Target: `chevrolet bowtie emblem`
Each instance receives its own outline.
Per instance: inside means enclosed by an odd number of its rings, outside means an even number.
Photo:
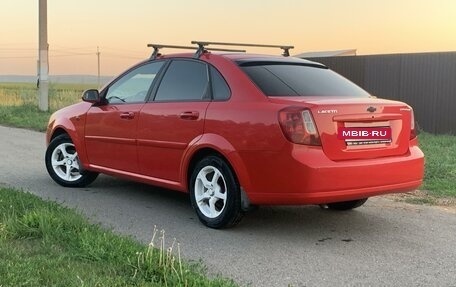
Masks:
[[[375,107],[369,106],[371,107],[367,108],[367,111],[372,113],[376,111],[377,109]]]

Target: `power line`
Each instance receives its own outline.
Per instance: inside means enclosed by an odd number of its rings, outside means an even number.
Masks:
[[[109,53],[104,53],[105,56],[113,58],[115,57],[116,58],[134,59],[145,59],[145,57],[138,57],[140,56],[136,57],[132,56],[124,55]]]
[[[93,57],[94,53],[73,53],[71,54],[64,54],[54,55],[50,56],[50,58],[57,57],[64,57],[81,56],[85,56],[92,55]]]
[[[30,42],[26,43],[0,43],[0,46],[7,46],[16,45],[21,46],[28,45],[32,46],[33,45],[37,45],[37,43],[35,42],[32,43]]]
[[[5,51],[32,51],[30,50],[36,51],[36,48],[31,49],[33,48],[0,48],[0,50]]]
[[[0,56],[0,59],[28,59],[35,58],[36,60],[37,56],[9,56],[11,57],[7,56]]]
[[[64,46],[56,44],[53,44],[52,46],[67,50],[92,50],[96,47],[94,46],[77,47],[72,47]]]
[[[68,57],[79,56],[83,56],[94,55],[94,53],[75,53],[73,54],[66,54],[54,55],[50,55],[49,58],[62,57]],[[37,56],[0,56],[0,59],[32,59],[37,58]]]
[[[50,57],[67,57],[71,56],[92,55],[97,55],[101,49],[97,48],[99,49],[95,52],[86,51],[82,52],[74,52],[69,49],[68,50],[58,49],[49,49]],[[132,55],[130,52],[129,54],[111,53],[103,53],[108,57],[113,57],[129,59],[145,59],[145,57],[141,55]],[[11,56],[0,56],[0,58],[4,59],[27,58],[36,58],[36,55],[27,55],[19,56],[13,55]],[[15,51],[29,52],[31,53],[36,51],[36,49],[26,49],[22,48],[16,49],[0,49],[0,50]]]
[[[75,53],[83,51],[84,52],[88,52],[93,51],[93,47],[92,49],[50,49],[50,51],[58,52],[62,52]]]
[[[138,54],[138,56],[140,55],[144,55],[146,52],[147,51],[131,50],[117,48],[105,47],[102,48],[105,50],[109,50],[116,51],[125,52],[129,54]]]

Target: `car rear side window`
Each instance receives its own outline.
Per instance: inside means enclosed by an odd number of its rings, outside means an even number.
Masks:
[[[210,68],[212,87],[212,91],[213,99],[218,100],[226,100],[230,98],[230,94],[231,94],[230,90],[226,82],[221,74],[213,67]]]
[[[262,90],[265,95],[270,96],[327,96],[350,97],[369,97],[370,95],[360,87],[336,73],[326,68],[306,65],[286,64],[268,64],[241,66],[241,67],[258,87]]]
[[[116,104],[119,103],[132,103],[143,102],[147,96],[151,85],[164,63],[163,61],[146,64],[134,69],[123,76],[113,84],[109,88],[106,95],[106,100],[110,103]]]
[[[208,81],[207,65],[205,64],[194,61],[178,60],[173,60],[167,70],[160,84],[155,97],[155,101],[183,101],[202,100],[207,95]]]

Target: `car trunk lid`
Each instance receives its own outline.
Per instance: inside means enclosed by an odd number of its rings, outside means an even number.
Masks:
[[[401,155],[408,152],[411,127],[412,109],[404,103],[389,100],[373,98],[347,98],[325,97],[269,97],[271,102],[304,107],[311,111],[318,130],[324,153],[332,160],[337,161],[342,160],[365,159]],[[344,130],[364,130],[368,132],[375,130],[389,130],[388,139],[378,139],[366,137],[355,137],[343,139],[340,133]]]

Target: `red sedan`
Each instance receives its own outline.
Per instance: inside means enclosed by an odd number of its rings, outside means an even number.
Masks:
[[[51,116],[47,131],[46,167],[51,177],[60,185],[70,187],[83,187],[94,181],[100,172],[184,192],[189,192],[192,204],[201,222],[212,228],[222,228],[236,224],[251,205],[285,205],[320,204],[336,210],[348,210],[362,205],[370,196],[416,189],[422,182],[425,157],[418,146],[412,108],[403,102],[375,98],[359,87],[321,64],[287,56],[290,46],[283,46],[285,56],[270,56],[240,53],[211,53],[207,46],[213,43],[197,42],[199,48],[196,53],[161,55],[158,50],[168,46],[154,45],[154,53],[151,58],[134,66],[108,84],[101,91],[89,90],[84,93],[82,102],[59,110]]]

